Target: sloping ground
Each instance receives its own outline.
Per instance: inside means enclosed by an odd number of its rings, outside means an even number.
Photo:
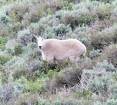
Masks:
[[[3,105],[116,105],[117,103],[117,39],[117,0],[98,0],[6,0],[2,1],[0,0],[0,104]],[[41,58],[41,54],[38,49],[35,41],[33,37],[33,33],[39,35],[45,38],[55,38],[59,39],[76,38],[83,42],[87,48],[87,53],[86,57],[81,59],[77,65],[70,65],[63,67],[58,66],[55,68],[51,68],[44,64]]]

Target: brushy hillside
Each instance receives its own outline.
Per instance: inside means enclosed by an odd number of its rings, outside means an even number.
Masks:
[[[117,105],[117,0],[0,0],[0,105]],[[51,68],[42,61],[41,54],[33,37],[33,34],[39,35],[45,38],[55,38],[59,39],[76,38],[85,44],[87,48],[87,53],[85,58],[81,58],[77,65],[71,65],[63,66],[59,65],[55,68]]]

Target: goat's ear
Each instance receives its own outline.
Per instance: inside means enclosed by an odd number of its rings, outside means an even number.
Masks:
[[[39,38],[35,35],[31,35],[34,36],[32,38],[32,42],[36,42],[37,44],[37,39]]]
[[[39,39],[38,38],[34,33],[33,36],[35,39]]]

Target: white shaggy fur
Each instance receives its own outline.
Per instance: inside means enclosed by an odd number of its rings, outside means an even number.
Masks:
[[[49,63],[55,63],[55,61],[61,61],[68,60],[68,59],[72,62],[77,62],[80,58],[81,55],[85,55],[86,53],[86,49],[85,45],[78,40],[76,39],[59,40],[57,39],[43,39],[40,37],[37,38],[38,44],[38,45],[40,48],[42,54],[42,58],[43,60],[48,62]]]

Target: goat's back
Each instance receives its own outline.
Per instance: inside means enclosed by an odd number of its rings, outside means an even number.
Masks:
[[[80,40],[74,39],[61,40],[55,39],[47,39],[45,40],[44,41],[42,48],[43,51],[50,51],[51,53],[55,53],[53,52],[58,53],[56,52],[61,53],[65,53],[69,51],[73,50],[77,51],[78,54],[78,51],[85,49],[85,48],[84,44],[79,41]]]

